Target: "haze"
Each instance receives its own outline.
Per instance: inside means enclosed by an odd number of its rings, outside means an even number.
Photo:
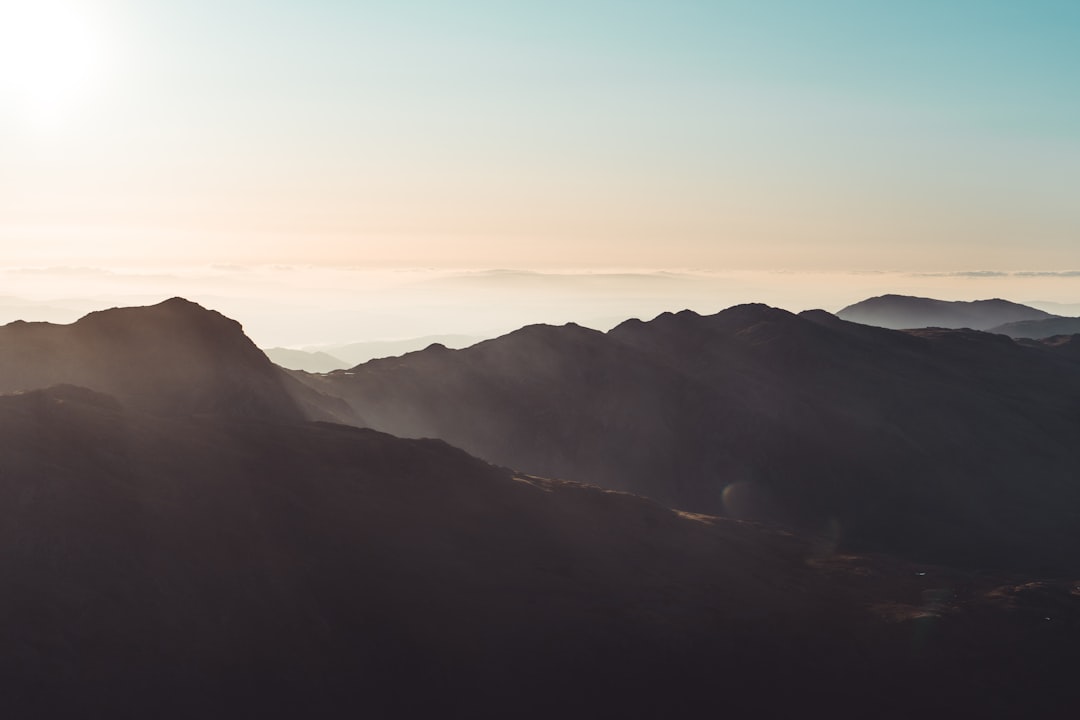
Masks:
[[[1076,239],[1080,216],[1071,193],[1080,178],[1080,102],[1072,88],[1080,60],[1075,3],[690,2],[398,3],[51,1],[3,4],[4,69],[0,75],[0,238],[8,267],[86,266],[100,269],[202,267],[216,264],[540,270],[591,269],[904,273],[1058,271],[1080,268]],[[975,296],[964,278],[938,295]],[[855,292],[842,298],[801,299],[796,306],[857,300]],[[1048,299],[1058,289],[1032,287],[1022,299]],[[89,292],[80,280],[66,294]]]
[[[377,340],[393,340],[454,333],[480,338],[493,337],[530,323],[576,323],[605,330],[630,317],[651,318],[664,311],[689,308],[705,315],[751,299],[795,311],[821,307],[834,312],[849,304],[886,291],[955,300],[1007,296],[1061,315],[1080,315],[1080,272],[970,272],[950,273],[657,270],[640,268],[519,270],[472,268],[377,268],[294,265],[235,266],[231,265],[157,267],[11,267],[0,269],[0,323],[18,320],[40,320],[67,323],[103,307],[151,304],[171,296],[185,296],[237,319],[260,347],[298,347]]]

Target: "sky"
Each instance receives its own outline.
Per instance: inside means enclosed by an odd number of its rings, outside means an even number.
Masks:
[[[425,291],[463,292],[442,279],[510,270],[495,302],[533,293],[516,318],[536,317],[525,305],[545,302],[534,275],[577,278],[611,315],[638,313],[640,296],[654,297],[656,275],[694,279],[668,283],[657,305],[778,299],[794,307],[838,307],[871,294],[923,289],[957,300],[1022,291],[1019,299],[1080,302],[1080,205],[1075,198],[1080,176],[1080,4],[1071,1],[681,0],[402,0],[379,2],[356,0],[0,0],[0,259],[13,301],[106,300],[173,294],[247,301],[259,326],[258,303],[311,303],[301,286],[358,311],[392,278],[425,276]],[[397,333],[353,319],[352,335],[407,335],[422,324],[413,301],[386,309],[401,318]],[[265,332],[286,344],[306,343],[303,333]],[[611,287],[611,276],[638,278],[642,285]],[[318,293],[331,276],[343,285],[339,294]],[[346,276],[370,285],[351,295]],[[436,310],[461,301],[453,295],[435,301]],[[223,282],[219,267],[241,268]],[[131,278],[160,278],[156,288]]]

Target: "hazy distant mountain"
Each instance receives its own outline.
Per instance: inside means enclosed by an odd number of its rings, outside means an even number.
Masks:
[[[374,341],[306,347],[304,351],[315,352],[324,352],[344,361],[344,367],[350,367],[374,359],[401,355],[405,353],[423,349],[433,344],[439,344],[451,348],[460,348],[469,346],[483,339],[475,336],[452,334],[445,335],[433,335],[389,341]]]
[[[274,365],[245,335],[239,323],[184,299],[175,298],[153,306],[120,308],[94,312],[69,325],[16,322],[0,327],[0,392],[8,393],[67,383],[112,394],[130,407],[157,414],[208,413],[294,420],[305,418],[344,419],[350,411],[343,402],[311,392]]]
[[[1080,318],[1058,317],[1053,317],[1042,320],[1032,320],[1008,323],[992,328],[990,332],[1004,334],[1016,338],[1023,338],[1040,339],[1052,337],[1058,335],[1071,335],[1080,333]]]
[[[661,315],[651,322],[627,321],[606,334],[575,326],[532,326],[460,351],[437,347],[305,380],[318,390],[346,398],[370,426],[400,435],[438,437],[491,461],[541,475],[583,480],[644,495],[683,509],[770,520],[836,534],[846,547],[881,549],[971,566],[998,565],[1061,569],[1080,560],[1080,487],[1074,472],[1080,464],[1080,370],[1068,354],[1048,345],[1022,346],[1001,336],[969,331],[897,332],[846,322],[820,310],[799,315],[753,304],[704,317],[688,312]]]
[[[873,558],[831,557],[829,547],[727,521],[679,515],[648,501],[584,486],[509,475],[438,441],[410,441],[341,426],[214,416],[164,418],[134,412],[108,397],[70,386],[0,398],[0,526],[3,530],[0,674],[6,712],[13,717],[474,717],[570,718],[691,716],[720,702],[728,712],[786,716],[808,705],[830,708],[830,717],[864,717],[868,704],[888,702],[875,717],[911,717],[933,701],[973,711],[1056,711],[1072,683],[1080,618],[1068,584],[1011,582]]]
[[[948,301],[899,295],[886,295],[865,300],[842,309],[836,315],[842,319],[863,324],[895,329],[934,327],[986,330],[1011,322],[1048,319],[1054,316],[1047,312],[1001,299],[981,300],[968,302],[958,301]]]
[[[293,370],[300,370],[315,373],[322,373],[349,367],[350,363],[324,352],[313,352],[284,348],[271,348],[262,350],[271,361],[282,367]]]
[[[31,318],[39,321],[64,322],[82,314],[63,301],[55,302],[38,302],[11,296],[0,296],[0,324],[16,320]],[[78,303],[70,303],[74,305]]]

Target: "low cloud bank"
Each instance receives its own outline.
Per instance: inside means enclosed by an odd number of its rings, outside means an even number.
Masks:
[[[957,300],[1003,297],[1065,315],[1080,315],[1080,271],[992,270],[905,272],[874,270],[834,272],[769,271],[727,271],[669,268],[644,269],[380,268],[285,265],[169,267],[165,268],[45,267],[0,267],[5,296],[0,297],[0,323],[18,319],[67,323],[90,311],[113,305],[151,304],[172,296],[183,296],[242,321],[248,334],[262,347],[298,347],[406,339],[448,333],[490,338],[527,324],[573,322],[604,330],[629,317],[650,318],[664,311],[686,309],[709,314],[740,303],[761,302],[793,311],[817,308],[832,311],[871,296],[893,293]]]

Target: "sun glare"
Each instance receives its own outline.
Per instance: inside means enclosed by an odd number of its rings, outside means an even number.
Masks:
[[[85,3],[56,0],[0,0],[0,96],[7,111],[17,114],[36,125],[54,125],[64,120],[79,103],[91,95],[101,78],[104,56],[103,37]]]

